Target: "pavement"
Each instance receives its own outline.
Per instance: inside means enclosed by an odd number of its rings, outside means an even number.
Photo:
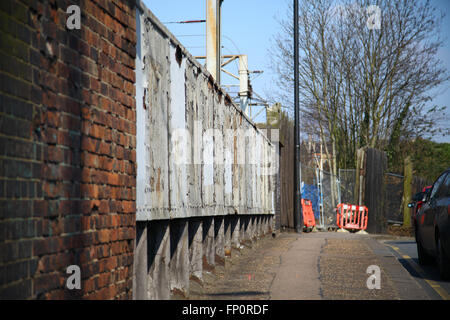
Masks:
[[[440,281],[435,265],[425,268],[418,266],[414,239],[403,237],[393,237],[382,235],[366,235],[350,233],[323,232],[298,234],[283,232],[274,237],[267,236],[254,242],[241,250],[232,250],[232,258],[227,258],[225,268],[217,268],[213,273],[206,275],[202,286],[196,286],[191,292],[189,299],[204,300],[212,299],[217,300],[237,299],[266,300],[409,300],[449,300],[450,283]],[[380,273],[377,279],[369,278],[372,274],[368,267],[377,269]],[[376,285],[370,290],[368,284]]]

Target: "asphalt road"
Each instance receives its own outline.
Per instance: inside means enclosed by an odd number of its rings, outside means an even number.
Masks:
[[[442,300],[450,300],[450,282],[441,280],[439,276],[439,272],[436,265],[423,266],[419,265],[416,243],[414,240],[403,240],[392,241],[383,241],[390,249],[404,267],[415,279],[423,288],[430,297],[431,299]]]

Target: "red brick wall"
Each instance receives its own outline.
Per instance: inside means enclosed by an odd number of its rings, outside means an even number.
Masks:
[[[0,0],[0,283],[0,298],[48,299],[57,298],[132,299],[132,267],[135,230],[136,166],[135,81],[134,65],[136,36],[134,1],[108,0],[73,1],[39,0]],[[66,29],[66,7],[77,3],[81,10],[81,30]],[[73,263],[81,268],[81,290],[66,289],[66,268]]]

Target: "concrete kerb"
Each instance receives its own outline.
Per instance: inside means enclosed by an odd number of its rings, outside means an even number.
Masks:
[[[384,270],[393,284],[401,300],[429,300],[430,298],[427,293],[422,290],[419,284],[402,265],[396,257],[381,241],[383,241],[381,237],[377,241],[377,235],[367,237],[367,244],[380,261]]]

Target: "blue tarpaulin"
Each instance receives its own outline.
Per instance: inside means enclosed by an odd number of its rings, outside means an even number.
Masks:
[[[319,219],[319,199],[320,201],[318,187],[314,185],[307,185],[309,184],[302,183],[301,193],[303,199],[307,199],[311,201],[312,205],[313,212],[316,219]]]

